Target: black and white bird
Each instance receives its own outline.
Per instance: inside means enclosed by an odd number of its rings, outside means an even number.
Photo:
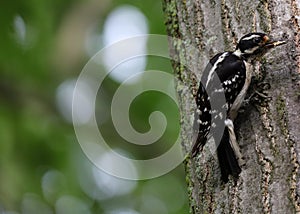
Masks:
[[[217,154],[219,161],[222,176],[221,179],[226,183],[230,174],[237,179],[241,171],[241,166],[245,164],[235,135],[233,123],[238,113],[238,111],[244,99],[250,84],[252,75],[248,62],[261,56],[271,49],[287,42],[283,41],[272,41],[265,33],[251,33],[242,37],[238,43],[235,51],[231,52],[225,52],[217,54],[210,60],[203,73],[197,95],[196,99],[197,109],[195,115],[194,127],[197,127],[197,139],[192,149],[192,156],[194,157],[201,152],[205,144],[210,137],[214,138],[213,133],[221,133],[219,142],[215,142],[217,146]],[[215,104],[220,107],[212,106],[213,101],[217,100],[225,96],[223,104]],[[224,125],[220,127],[220,121]]]

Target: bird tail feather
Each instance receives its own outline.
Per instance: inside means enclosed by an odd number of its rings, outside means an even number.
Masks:
[[[233,150],[230,144],[229,132],[227,127],[226,127],[223,134],[221,141],[217,149],[217,153],[219,161],[221,172],[221,178],[225,183],[228,182],[228,176],[231,175],[236,179],[237,179],[241,171],[241,169],[236,158]]]

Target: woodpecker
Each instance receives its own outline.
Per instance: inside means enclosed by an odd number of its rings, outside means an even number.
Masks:
[[[221,179],[226,183],[231,174],[236,181],[241,171],[241,166],[245,163],[242,156],[236,137],[234,130],[234,121],[237,116],[240,107],[245,97],[251,81],[252,74],[248,63],[257,59],[271,49],[286,43],[285,41],[278,41],[272,40],[266,34],[257,32],[247,34],[240,39],[234,52],[225,52],[217,54],[210,60],[203,73],[200,83],[196,98],[197,110],[196,108],[194,126],[197,127],[197,137],[192,149],[192,157],[195,157],[198,153],[202,151],[203,147],[210,137],[215,138],[211,135],[213,127],[221,133],[220,142],[215,142],[217,147],[217,154],[221,171]],[[219,109],[212,109],[211,101],[216,100],[221,93],[225,96],[224,103]],[[224,124],[222,130],[218,130],[217,120]]]

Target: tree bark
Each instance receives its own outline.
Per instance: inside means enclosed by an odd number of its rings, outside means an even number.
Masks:
[[[255,32],[265,32],[273,37],[287,40],[289,44],[277,48],[273,50],[251,66],[258,80],[262,74],[265,74],[265,81],[271,85],[271,89],[267,91],[271,98],[262,105],[246,105],[235,122],[235,126],[239,143],[246,162],[236,183],[231,180],[226,184],[221,183],[218,161],[215,154],[211,154],[210,150],[205,147],[202,153],[195,158],[186,160],[185,163],[188,186],[191,213],[300,213],[300,172],[299,168],[300,158],[300,40],[300,2],[296,0],[264,0],[256,1],[246,0],[242,1],[232,0],[164,0],[164,8],[167,30],[169,36],[181,39],[181,42],[170,41],[170,52],[173,59],[173,65],[181,113],[181,137],[184,154],[190,152],[192,141],[189,136],[193,121],[193,113],[195,109],[194,98],[202,72],[209,59],[219,52],[234,50],[238,39],[246,33]],[[181,62],[185,62],[191,65],[190,70],[183,66]],[[193,53],[194,46],[202,54],[198,55]]]

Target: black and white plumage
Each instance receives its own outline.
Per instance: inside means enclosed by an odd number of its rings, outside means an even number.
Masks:
[[[247,63],[248,59],[263,55],[270,49],[285,43],[284,41],[271,41],[267,35],[263,33],[250,33],[241,38],[234,52],[228,52],[220,53],[214,56],[204,70],[196,98],[197,109],[195,115],[195,120],[194,127],[198,127],[197,139],[192,149],[192,154],[194,158],[203,148],[209,137],[214,137],[216,141],[214,133],[221,133],[219,142],[216,142],[217,148],[217,153],[221,170],[222,178],[224,182],[228,182],[228,176],[231,175],[237,179],[241,171],[241,167],[244,163],[240,149],[235,137],[233,122],[244,99],[251,80],[252,75]],[[218,100],[225,96],[224,103],[212,107],[212,101]]]

